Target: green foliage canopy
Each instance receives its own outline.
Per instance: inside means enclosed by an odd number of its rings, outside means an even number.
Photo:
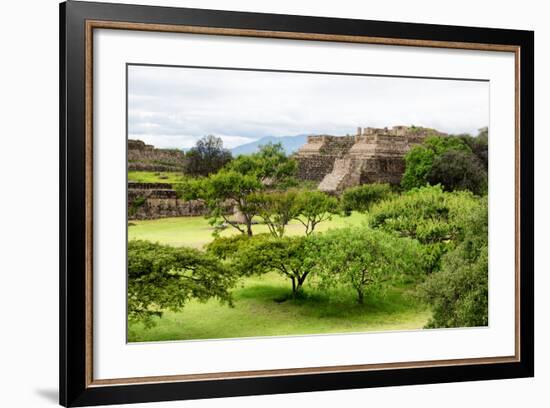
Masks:
[[[343,193],[340,199],[341,208],[345,215],[350,215],[352,211],[367,212],[373,204],[386,198],[391,194],[391,188],[389,184],[383,184],[376,183],[372,184],[365,184],[347,189]]]
[[[424,245],[424,258],[427,263],[426,269],[430,272],[439,269],[441,256],[446,252],[451,249],[463,231],[464,225],[463,219],[472,211],[482,205],[481,200],[468,191],[452,192],[444,192],[441,186],[437,185],[414,189],[392,199],[381,202],[373,206],[370,212],[371,217],[369,222],[371,227],[398,234],[400,236],[416,239]]]
[[[235,278],[229,269],[213,257],[194,249],[184,247],[177,248],[141,240],[130,240],[128,244],[128,318],[132,321],[140,321],[149,326],[153,324],[153,316],[162,316],[162,310],[179,311],[184,307],[185,303],[192,299],[203,301],[214,298],[227,303],[232,301],[228,290],[235,284]]]
[[[205,201],[209,211],[209,215],[212,225],[219,227],[224,223],[231,226],[244,234],[252,236],[252,224],[253,218],[257,213],[257,207],[252,194],[263,189],[262,183],[253,175],[240,173],[234,170],[226,169],[222,170],[205,178],[192,180],[187,183],[184,188],[184,197],[188,199],[202,199]],[[236,209],[242,216],[243,220],[235,220],[230,217]]]
[[[229,164],[227,168],[244,175],[251,175],[255,177],[268,187],[276,188],[274,187],[282,188],[291,186],[296,183],[294,177],[297,167],[297,162],[287,156],[281,143],[270,143],[260,146],[259,152],[248,155],[240,155]]]
[[[294,297],[300,292],[305,281],[311,271],[317,257],[311,246],[307,237],[288,237],[276,238],[268,234],[257,236],[248,240],[247,244],[239,246],[239,251],[232,257],[232,267],[241,275],[261,274],[272,271],[276,271],[291,281],[292,285],[292,293]]]
[[[186,153],[184,171],[188,174],[195,176],[206,176],[216,172],[233,159],[229,150],[223,148],[223,143],[221,138],[212,135],[208,135],[197,141],[196,146],[192,148]]]
[[[487,199],[485,196],[480,205],[473,210],[464,221],[463,231],[459,238],[459,243],[456,248],[443,257],[441,271],[432,274],[420,288],[420,296],[431,305],[433,316],[427,327],[461,327],[484,326],[488,325],[488,222]]]
[[[428,182],[427,178],[435,158],[450,150],[464,151],[471,154],[470,148],[465,144],[463,140],[457,137],[447,136],[428,136],[421,145],[415,146],[406,154],[405,158],[406,168],[402,178],[401,185],[404,189],[408,190],[414,188],[425,186]]]
[[[449,150],[434,159],[430,170],[426,178],[431,185],[440,184],[450,191],[455,190],[469,190],[476,194],[481,195],[487,192],[487,173],[481,162],[473,154],[457,150]]]
[[[302,190],[297,196],[295,200],[295,212],[300,215],[295,217],[305,228],[305,232],[308,237],[311,233],[312,234],[318,224],[324,221],[331,219],[332,215],[338,212],[338,199],[320,191]]]
[[[286,225],[293,219],[299,217],[300,212],[297,203],[297,199],[302,193],[294,190],[282,191],[263,192],[257,193],[252,197],[252,201],[256,204],[258,216],[262,219],[267,226],[271,234],[275,237],[283,237]]]
[[[386,282],[399,280],[405,276],[423,275],[422,264],[419,260],[421,251],[420,245],[417,241],[407,238],[398,238],[393,235],[380,231],[363,228],[349,228],[345,229],[333,230],[323,234],[315,235],[314,240],[318,256],[316,263],[317,274],[320,278],[320,287],[327,288],[340,285],[352,288],[356,292],[358,304],[363,304],[366,292],[381,289]]]

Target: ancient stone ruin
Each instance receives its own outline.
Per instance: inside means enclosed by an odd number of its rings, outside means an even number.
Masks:
[[[177,149],[158,149],[151,145],[146,144],[140,140],[134,140],[128,139],[128,171],[155,171],[159,172],[166,171],[183,171],[185,160],[185,153]]]
[[[399,183],[405,168],[404,156],[414,144],[420,144],[428,135],[445,135],[437,130],[419,127],[394,126],[393,128],[358,128],[356,136],[342,136],[320,135],[309,136],[306,144],[302,146],[294,156],[298,163],[298,178],[304,180],[319,181],[318,189],[330,193],[338,193],[347,188],[361,184],[377,182],[395,184]]]
[[[128,220],[139,219],[139,220],[148,219],[154,219],[168,217],[191,216],[201,216],[206,214],[207,210],[203,200],[192,200],[188,201],[179,199],[176,192],[169,183],[139,183],[129,182],[127,195],[128,205]]]

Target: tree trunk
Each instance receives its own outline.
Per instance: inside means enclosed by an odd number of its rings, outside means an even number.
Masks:
[[[252,230],[252,225],[251,221],[248,221],[246,225],[247,225],[247,234],[249,237],[253,235]]]
[[[362,290],[358,289],[357,290],[357,302],[361,305],[365,304],[364,303],[364,294]]]
[[[292,284],[292,295],[294,299],[296,292],[297,289],[296,288],[296,281],[294,277],[291,278]]]

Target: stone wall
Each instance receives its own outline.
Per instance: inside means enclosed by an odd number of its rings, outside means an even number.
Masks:
[[[158,149],[151,145],[147,145],[143,141],[128,139],[128,170],[133,171],[183,171],[185,160],[185,152],[175,149]]]
[[[398,184],[405,169],[404,157],[413,145],[421,143],[428,135],[446,135],[433,129],[418,127],[396,126],[392,128],[358,128],[356,136],[331,136],[325,135],[309,136],[306,144],[300,148],[294,157],[298,162],[298,175],[299,179],[319,181],[319,189],[331,193],[337,193],[349,187],[361,184],[378,182],[383,183]]]
[[[201,216],[206,214],[207,210],[203,201],[199,200],[182,200],[177,197],[176,191],[172,189],[172,185],[167,183],[128,183],[128,191],[127,195],[128,201],[128,220],[134,220],[153,219],[170,217],[189,216]]]
[[[302,180],[321,181],[325,175],[331,172],[336,159],[344,157],[355,142],[354,136],[346,136],[342,137],[327,135],[319,135],[317,136],[308,136],[307,143],[300,148],[295,156],[298,161],[297,177]]]

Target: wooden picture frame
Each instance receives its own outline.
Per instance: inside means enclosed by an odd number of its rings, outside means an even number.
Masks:
[[[534,165],[534,32],[526,31],[313,17],[68,1],[60,5],[60,302],[60,403],[65,406],[79,406],[313,391],[525,377],[534,376]],[[516,311],[515,354],[510,356],[361,365],[351,365],[170,376],[94,380],[93,369],[93,208],[93,74],[93,31],[102,28],[125,30],[307,40],[469,50],[514,52],[516,68],[515,144],[516,272],[515,307]]]

